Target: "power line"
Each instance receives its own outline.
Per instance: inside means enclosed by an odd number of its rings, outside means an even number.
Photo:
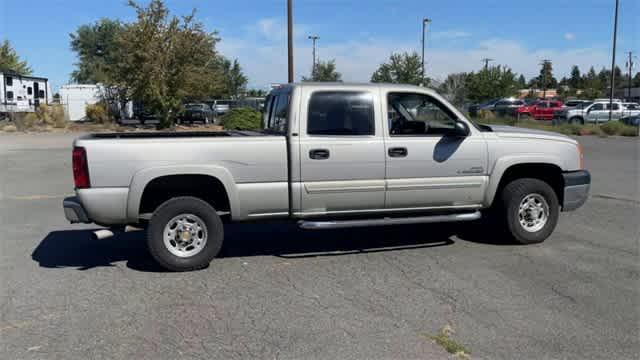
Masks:
[[[425,34],[427,26],[432,20],[428,18],[424,18],[422,22],[422,65],[421,63],[422,69],[421,74],[422,78],[421,82],[423,86],[425,82]]]
[[[627,93],[627,97],[630,101],[631,97],[632,75],[632,71],[635,64],[633,62],[634,57],[632,51],[628,51],[628,60],[626,65],[628,69],[628,76]]]
[[[312,55],[313,59],[312,68],[312,77],[313,77],[316,70],[316,63],[317,65],[316,56],[316,43],[317,41],[320,37],[316,35],[310,35],[309,34],[308,39],[312,40],[313,44]]]
[[[287,28],[288,34],[287,38],[288,44],[288,83],[293,83],[294,79],[294,74],[293,51],[293,25],[292,2],[293,0],[287,0]]]
[[[615,86],[615,64],[616,54],[617,36],[618,18],[619,0],[616,0],[615,9],[615,16],[614,25],[613,40],[612,55],[611,78],[610,83],[611,87],[610,91],[609,112],[609,121],[612,121],[613,101]]]

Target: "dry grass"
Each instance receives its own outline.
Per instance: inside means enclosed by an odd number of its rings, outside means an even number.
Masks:
[[[429,338],[439,345],[445,349],[448,353],[453,354],[460,359],[470,359],[470,351],[464,346],[455,341],[451,337],[455,332],[453,328],[449,325],[446,325],[439,331],[437,335],[429,336]]]

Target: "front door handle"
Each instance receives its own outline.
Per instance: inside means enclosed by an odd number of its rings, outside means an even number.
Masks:
[[[327,159],[330,157],[330,151],[327,149],[313,149],[309,151],[309,155],[310,159],[318,160],[322,160]]]
[[[405,157],[408,155],[408,151],[407,148],[401,147],[394,147],[388,149],[388,153],[390,157]]]

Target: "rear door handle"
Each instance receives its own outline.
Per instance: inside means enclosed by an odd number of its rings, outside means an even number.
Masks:
[[[313,149],[309,151],[309,155],[310,159],[318,160],[322,160],[327,159],[330,157],[330,151],[327,149]]]
[[[388,149],[388,153],[390,157],[405,157],[408,155],[408,151],[407,148],[401,147],[393,147],[395,148],[390,148]]]

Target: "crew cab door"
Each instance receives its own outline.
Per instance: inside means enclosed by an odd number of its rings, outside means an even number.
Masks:
[[[617,103],[612,103],[614,104],[606,104],[605,108],[606,108],[604,119],[600,120],[603,121],[608,121],[609,119],[609,110],[612,109],[611,114],[611,119],[614,120],[618,120],[623,117],[622,116],[622,111],[621,104]]]
[[[303,88],[299,118],[300,122],[299,147],[300,167],[300,208],[295,215],[302,216],[312,216],[330,214],[346,214],[363,212],[380,211],[384,210],[385,180],[385,164],[384,141],[381,125],[379,90],[369,86],[340,87],[339,91],[328,88],[308,86]]]
[[[426,208],[475,208],[480,206],[488,180],[487,173],[487,142],[479,131],[457,117],[453,111],[439,98],[428,94],[404,92],[389,92],[383,95],[385,100],[384,110],[388,117],[385,132],[385,155],[387,159],[386,184],[387,182],[386,205],[387,210],[408,210]],[[456,122],[462,122],[468,129],[468,135],[461,135],[456,129]]]
[[[587,113],[585,119],[585,121],[592,122],[602,122],[604,118],[605,109],[603,103],[596,103],[591,106],[591,107],[587,109]]]

